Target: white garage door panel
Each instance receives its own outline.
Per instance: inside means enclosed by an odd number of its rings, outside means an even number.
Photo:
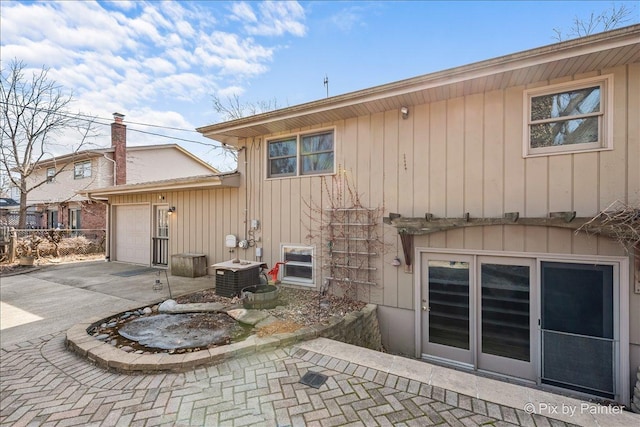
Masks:
[[[115,250],[115,259],[118,261],[148,265],[150,264],[150,207],[147,205],[125,205],[121,206],[116,206],[115,225]]]

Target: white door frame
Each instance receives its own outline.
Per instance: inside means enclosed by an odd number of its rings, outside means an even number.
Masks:
[[[422,283],[424,272],[422,266],[422,254],[431,254],[463,256],[472,256],[475,266],[477,262],[477,257],[482,256],[517,258],[534,258],[536,263],[536,295],[537,301],[532,301],[537,307],[538,318],[540,314],[540,299],[541,261],[556,262],[595,263],[613,265],[618,272],[619,281],[616,292],[614,282],[614,293],[620,296],[613,303],[618,305],[619,310],[614,321],[617,327],[617,337],[619,344],[616,353],[615,365],[617,390],[616,399],[621,403],[626,404],[630,403],[629,328],[629,291],[630,293],[629,257],[588,255],[558,254],[531,252],[516,252],[477,250],[443,249],[438,248],[416,247],[414,251],[415,266],[414,283],[414,300],[415,358],[422,359]],[[538,360],[537,365],[537,382],[540,383],[541,365]],[[536,354],[541,357],[540,339],[538,340]],[[475,359],[473,366],[477,366]]]

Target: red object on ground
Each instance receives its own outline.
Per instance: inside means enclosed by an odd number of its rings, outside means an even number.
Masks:
[[[286,264],[286,260],[285,262],[277,262],[271,270],[269,270],[267,274],[270,276],[272,281],[275,282],[278,280],[279,268],[280,265],[282,265]]]

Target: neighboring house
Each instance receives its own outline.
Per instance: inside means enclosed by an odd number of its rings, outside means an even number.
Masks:
[[[133,184],[152,180],[173,179],[193,175],[217,173],[217,170],[179,146],[175,144],[140,146],[127,146],[126,126],[123,122],[123,115],[115,113],[111,129],[112,144],[110,148],[79,151],[71,154],[59,156],[39,163],[38,168],[29,178],[29,185],[47,180],[46,183],[28,193],[28,206],[40,213],[39,227],[49,228],[88,229],[104,229],[106,225],[106,205],[102,202],[89,199],[77,193],[97,188],[115,185]]]
[[[19,203],[11,198],[0,197],[0,226],[13,226],[15,221],[18,215]]]
[[[377,304],[384,345],[390,351],[566,392],[628,404],[640,361],[640,263],[616,241],[604,235],[589,235],[574,229],[616,201],[640,207],[640,25],[603,33],[198,129],[203,135],[239,148],[238,173],[172,182],[153,182],[94,190],[91,196],[109,199],[112,260],[125,260],[116,243],[134,235],[119,217],[124,208],[140,213],[125,219],[138,222],[140,264],[151,264],[151,237],[159,232],[152,213],[160,206],[176,208],[168,223],[169,254],[203,253],[211,265],[236,257],[273,264],[287,259],[282,282],[319,289],[327,282],[338,291],[343,277],[335,277],[333,256],[347,252],[346,267],[369,273],[357,283],[358,298]],[[355,245],[368,239],[359,226],[384,242],[384,248],[336,249],[341,238]],[[229,233],[246,241],[231,254],[225,244]],[[342,199],[374,211],[357,211]],[[325,211],[336,216],[332,224],[322,218]],[[374,212],[383,207],[386,225]],[[364,212],[375,224],[356,217]],[[366,257],[366,268],[358,259]]]

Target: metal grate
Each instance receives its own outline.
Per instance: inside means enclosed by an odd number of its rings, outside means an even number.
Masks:
[[[300,383],[318,389],[326,382],[328,378],[326,375],[315,372],[309,371],[301,378]]]

